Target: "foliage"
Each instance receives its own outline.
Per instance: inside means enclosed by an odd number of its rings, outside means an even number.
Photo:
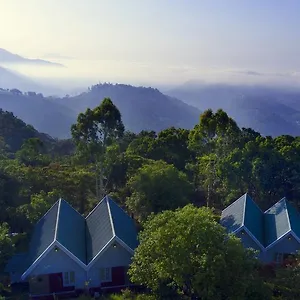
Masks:
[[[299,285],[300,275],[300,257],[298,252],[295,258],[289,259],[284,266],[280,266],[276,268],[275,273],[275,277],[270,280],[273,285],[274,293],[275,294],[281,297],[281,299],[299,299],[300,291]]]
[[[103,154],[107,146],[117,139],[121,138],[124,132],[124,126],[121,119],[121,115],[119,111],[109,98],[105,98],[100,105],[92,110],[88,108],[85,113],[80,113],[77,119],[77,123],[73,125],[71,129],[73,138],[77,146],[82,150],[88,150],[91,155],[95,158],[95,160],[99,159],[98,154]]]
[[[203,299],[245,299],[245,295],[255,268],[256,261],[252,252],[245,249],[237,238],[227,235],[224,228],[217,223],[212,212],[206,208],[197,208],[189,205],[175,211],[167,211],[150,217],[144,224],[144,229],[140,234],[140,244],[135,252],[132,264],[129,273],[133,282],[144,285],[161,295],[161,285],[176,289],[179,294],[199,297]]]
[[[61,196],[84,215],[95,206],[102,194],[108,193],[135,217],[145,230],[141,233],[141,244],[137,251],[131,272],[136,281],[152,288],[158,294],[152,295],[125,294],[112,296],[124,299],[150,299],[157,296],[174,299],[198,294],[204,299],[227,297],[231,299],[269,299],[271,290],[291,299],[297,292],[296,283],[299,271],[297,266],[277,270],[275,279],[262,279],[254,267],[251,253],[245,252],[238,241],[232,237],[224,241],[225,233],[216,222],[217,218],[206,208],[197,209],[191,206],[175,210],[188,204],[202,205],[222,209],[247,191],[263,209],[269,207],[276,201],[284,196],[300,207],[300,137],[280,136],[275,138],[262,136],[250,128],[239,128],[234,120],[221,110],[214,112],[208,110],[201,115],[199,123],[191,130],[172,127],[156,132],[151,130],[134,133],[125,131],[120,112],[111,99],[104,99],[100,105],[79,115],[76,123],[72,127],[73,140],[55,140],[39,132],[7,112],[0,111],[0,247],[4,247],[1,262],[3,266],[14,249],[9,232],[30,234],[34,224]],[[110,85],[94,86],[90,93],[97,96],[100,88],[109,89]],[[157,93],[153,90],[142,89],[143,93]],[[127,88],[123,86],[116,86],[121,90]]]
[[[157,213],[164,210],[177,208],[183,206],[188,203],[188,198],[192,191],[190,183],[188,181],[187,177],[183,172],[179,171],[173,166],[161,161],[154,161],[148,164],[144,164],[141,168],[137,170],[136,174],[129,179],[128,186],[132,193],[126,200],[126,204],[131,212],[132,211],[139,220],[142,220],[152,212]]]
[[[7,223],[4,223],[0,224],[0,270],[4,266],[7,260],[13,253],[14,249],[14,245],[12,239],[9,235],[9,227]]]

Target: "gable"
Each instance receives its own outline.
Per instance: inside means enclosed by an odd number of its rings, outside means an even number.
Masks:
[[[69,205],[65,200],[61,199],[55,203],[38,223],[35,227],[30,244],[30,251],[25,255],[23,261],[26,266],[22,272],[22,279],[26,278],[32,271],[40,266],[44,265],[44,261],[53,256],[53,247],[59,247],[64,253],[70,259],[84,269],[104,251],[114,243],[118,243],[127,251],[127,255],[131,256],[138,243],[137,240],[137,232],[134,220],[127,215],[111,198],[105,197],[92,211],[89,215],[85,218]]]
[[[83,283],[85,279],[85,269],[78,264],[71,258],[58,246],[57,248],[55,247],[49,251],[41,261],[34,267],[29,276],[34,276],[44,274],[58,273],[65,272],[74,271],[78,279],[82,278]]]
[[[120,244],[119,243],[115,241],[98,257],[93,265],[90,269],[90,270],[95,269],[106,267],[127,266],[131,264],[132,256],[132,254]]]
[[[241,230],[235,235],[239,238],[240,238],[242,243],[245,248],[251,248],[257,250],[261,250],[259,246],[257,244],[249,234],[243,230]]]

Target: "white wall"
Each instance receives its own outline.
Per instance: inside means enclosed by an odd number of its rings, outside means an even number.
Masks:
[[[88,271],[87,277],[89,281],[89,287],[99,287],[100,285],[100,268],[112,267],[125,266],[129,266],[131,262],[132,254],[126,249],[122,246],[116,242],[114,243],[118,246],[115,248],[111,245],[97,260]]]
[[[32,271],[29,276],[33,276],[45,274],[57,273],[71,271],[75,271],[75,288],[83,288],[86,278],[86,271],[75,261],[71,258],[62,250],[56,252],[53,248],[38,264]]]

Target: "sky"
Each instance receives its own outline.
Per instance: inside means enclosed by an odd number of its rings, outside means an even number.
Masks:
[[[65,69],[52,69],[20,67],[19,71],[31,76],[45,76],[65,78],[84,78],[89,80],[134,83],[172,83],[177,84],[192,80],[217,81],[270,81],[283,80],[300,83],[300,0],[137,0],[0,0],[0,47],[26,57],[46,59],[64,63]]]

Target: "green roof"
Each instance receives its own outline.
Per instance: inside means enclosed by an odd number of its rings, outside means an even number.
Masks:
[[[81,215],[69,204],[64,200],[62,199],[60,200],[57,226],[56,240],[60,243],[67,249],[84,263],[86,263],[86,258],[85,235],[85,218]]]

